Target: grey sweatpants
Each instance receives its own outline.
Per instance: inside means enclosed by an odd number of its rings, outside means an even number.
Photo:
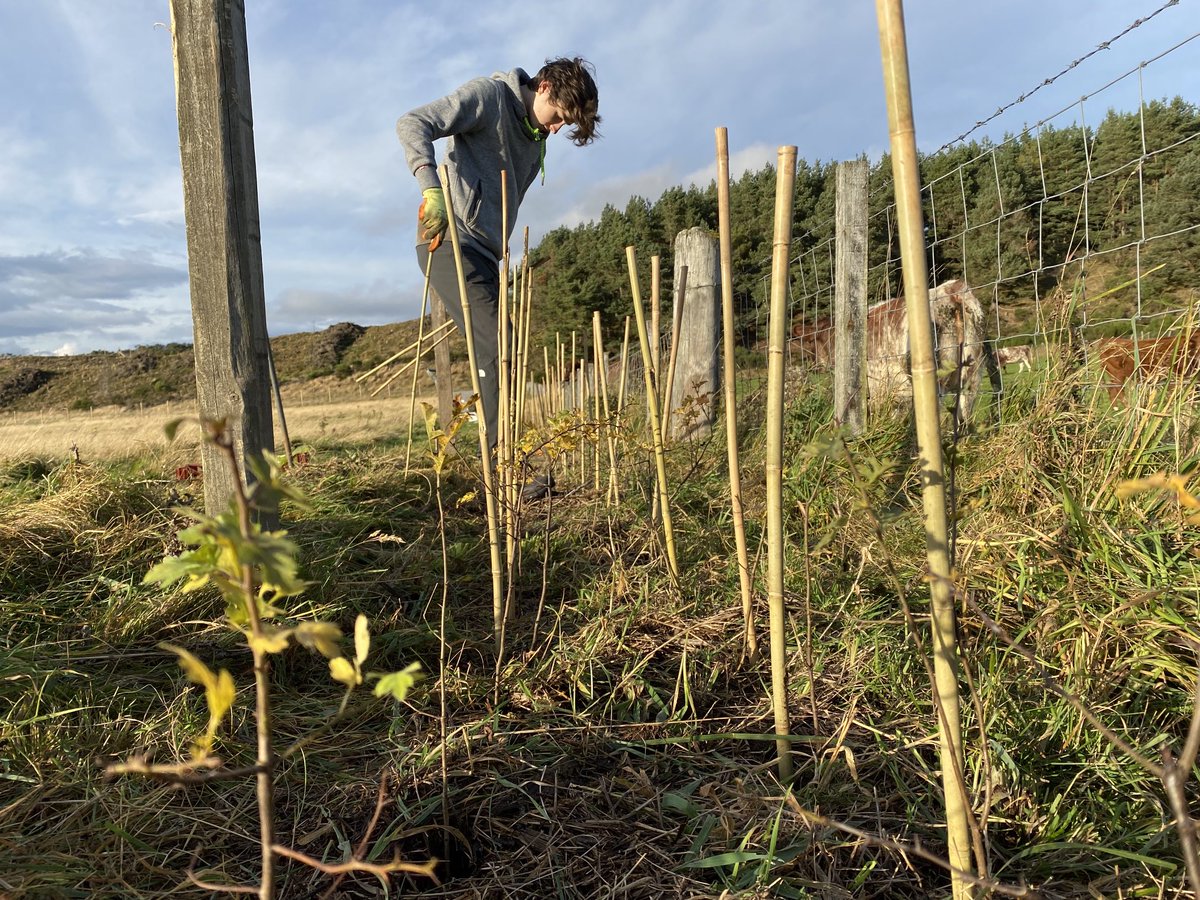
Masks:
[[[479,370],[480,389],[490,450],[494,451],[498,440],[499,372],[499,265],[490,256],[465,246],[462,253],[467,295],[471,315],[476,359]],[[455,262],[450,242],[446,240],[433,255],[430,276],[430,291],[465,336],[466,331]],[[416,253],[420,271],[424,273],[428,256],[428,243],[416,245]],[[469,382],[456,390],[474,391],[473,384]]]

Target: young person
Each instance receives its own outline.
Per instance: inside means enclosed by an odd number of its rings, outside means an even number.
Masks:
[[[459,233],[488,440],[493,451],[498,438],[499,296],[499,264],[505,239],[512,236],[520,203],[538,175],[545,179],[547,138],[568,126],[570,141],[581,147],[597,138],[598,94],[591,64],[580,58],[550,59],[532,78],[521,68],[471,80],[448,95],[408,112],[397,121],[396,129],[410,169],[423,193],[418,213],[416,258],[423,274],[428,263],[431,290],[460,329],[465,332],[456,265],[449,247],[437,252],[448,224],[446,202],[437,169],[434,141],[447,137],[445,160],[449,172],[448,184]],[[501,172],[507,181],[508,221],[503,221]]]

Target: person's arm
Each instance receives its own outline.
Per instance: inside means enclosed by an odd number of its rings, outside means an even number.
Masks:
[[[422,190],[441,187],[436,165],[433,141],[453,135],[469,133],[485,126],[485,116],[488,106],[486,99],[495,88],[495,82],[491,78],[481,77],[466,83],[447,96],[409,111],[396,122],[396,131],[410,169]]]

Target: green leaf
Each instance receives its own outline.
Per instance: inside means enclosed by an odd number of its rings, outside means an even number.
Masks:
[[[313,507],[302,491],[284,480],[281,463],[277,457],[264,451],[262,455],[248,459],[248,467],[253,477],[250,489],[250,501],[260,507],[277,508],[282,500],[289,500],[306,512],[313,512]]]
[[[370,636],[367,617],[361,613],[356,617],[355,630],[355,656],[356,664],[360,667],[365,661],[369,652],[370,644]]]
[[[232,707],[236,694],[236,689],[231,675],[227,669],[221,669],[218,675],[217,683],[209,696],[210,714],[215,722],[220,720]]]
[[[186,421],[188,421],[188,417],[180,417],[167,422],[164,427],[164,432],[168,441],[171,442],[174,440],[180,426]]]
[[[382,697],[389,694],[398,701],[403,701],[414,686],[423,677],[420,673],[420,663],[414,662],[402,670],[382,676],[374,688],[373,692],[376,697]]]
[[[208,688],[216,685],[217,678],[206,665],[186,649],[167,643],[161,643],[157,645],[162,649],[175,653],[179,658],[180,665],[190,681]]]
[[[362,677],[360,671],[348,660],[344,657],[339,656],[329,660],[330,674],[333,679],[346,685],[351,688],[362,683]]]
[[[696,869],[719,868],[747,862],[753,862],[770,858],[771,855],[753,851],[730,851],[699,860],[681,863],[678,868],[685,869]]]
[[[194,761],[201,761],[210,754],[221,721],[231,708],[236,696],[236,687],[228,670],[223,669],[215,675],[205,664],[187,650],[171,644],[163,643],[159,647],[177,654],[181,666],[189,680],[204,686],[209,718],[205,733],[194,740],[191,750]]]
[[[244,632],[248,643],[252,649],[256,649],[269,654],[279,653],[286,649],[293,631],[289,627],[279,629],[264,629],[261,635],[256,636],[251,632]]]
[[[325,622],[304,622],[294,628],[294,636],[298,642],[309,649],[318,652],[323,656],[330,659],[336,658],[341,655],[340,645],[341,633],[339,628],[334,624]]]

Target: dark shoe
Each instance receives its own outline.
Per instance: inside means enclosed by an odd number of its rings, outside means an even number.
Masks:
[[[552,473],[545,473],[534,478],[521,489],[521,499],[526,502],[543,498],[554,493],[555,481]]]

